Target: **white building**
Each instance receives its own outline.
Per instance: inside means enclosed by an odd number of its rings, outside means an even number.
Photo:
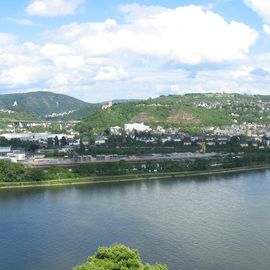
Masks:
[[[0,160],[5,160],[13,162],[15,162],[15,163],[19,161],[25,161],[26,157],[26,155],[24,151],[18,150],[11,150],[11,147],[9,146],[7,147],[0,147]]]
[[[5,156],[9,153],[11,152],[11,147],[9,146],[7,147],[0,147],[0,156]]]
[[[127,132],[137,131],[138,132],[144,132],[151,131],[151,128],[143,123],[132,123],[130,124],[125,124],[124,126],[124,130]]]
[[[160,134],[167,132],[166,131],[163,127],[159,126],[156,127],[156,132],[158,132]]]
[[[110,133],[114,135],[120,135],[121,133],[121,127],[117,126],[113,126],[115,127],[110,127]]]
[[[103,136],[99,136],[101,137],[97,137],[95,141],[96,146],[97,145],[101,145],[106,143],[107,138]]]
[[[56,134],[48,133],[44,132],[46,133],[7,133],[0,135],[8,140],[15,139],[19,139],[23,141],[34,141],[43,140],[47,140],[50,138],[55,139],[53,138],[58,137],[59,141],[62,137],[64,137],[68,139],[73,139],[74,137],[73,135],[61,134]]]
[[[26,157],[26,155],[24,151],[16,150],[12,151],[12,152],[7,154],[7,155],[11,160],[11,162],[15,162],[15,163],[19,161],[25,161]]]

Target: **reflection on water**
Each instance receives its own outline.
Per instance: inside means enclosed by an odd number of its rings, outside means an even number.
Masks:
[[[66,270],[77,264],[81,263],[101,245],[110,245],[115,242],[120,242],[139,249],[144,260],[151,262],[159,261],[168,264],[170,270],[191,269],[205,269],[209,270],[224,269],[237,270],[270,269],[270,170],[244,173],[204,176],[181,179],[118,183],[60,187],[4,190],[0,191],[0,269],[43,270]]]

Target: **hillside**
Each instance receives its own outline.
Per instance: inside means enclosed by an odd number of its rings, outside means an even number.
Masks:
[[[105,110],[100,109],[87,117],[78,125],[78,129],[82,132],[87,132],[92,128],[101,129],[105,129],[111,126],[122,126],[126,123],[133,122],[143,122],[151,126],[176,127],[192,127],[215,126],[221,126],[236,123],[250,122],[265,123],[270,123],[270,96],[252,96],[236,94],[190,94],[179,96],[176,95],[164,96],[154,99],[150,99],[143,101],[137,101],[119,104],[114,105],[111,109]]]
[[[3,127],[3,123],[6,122],[18,121],[18,120],[22,121],[26,120],[30,121],[41,120],[41,119],[38,115],[34,113],[26,112],[20,109],[21,108],[3,109],[1,107],[0,112],[0,126]]]
[[[31,92],[27,93],[9,94],[4,95],[0,95],[0,109],[9,109],[13,111],[15,110],[21,112],[21,116],[23,116],[23,113],[27,115],[27,114],[36,115],[43,118],[49,118],[51,117],[60,119],[66,117],[70,119],[78,119],[88,114],[96,108],[97,108],[97,105],[87,103],[72,97],[65,95],[61,94],[57,94],[49,92]],[[13,115],[5,115],[9,118]],[[74,115],[74,117],[71,116]]]
[[[69,114],[59,118],[66,121],[73,120],[80,120],[88,116],[98,110],[101,106],[100,104],[89,104],[87,105],[82,107]]]

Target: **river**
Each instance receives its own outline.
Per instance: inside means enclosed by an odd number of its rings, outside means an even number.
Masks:
[[[70,270],[73,266],[84,262],[101,245],[110,245],[116,241],[138,249],[143,260],[152,263],[156,261],[167,264],[170,270],[224,270],[270,270],[270,170],[220,175],[202,176],[183,179],[178,179],[72,186],[61,187],[0,190],[0,269],[13,270]]]

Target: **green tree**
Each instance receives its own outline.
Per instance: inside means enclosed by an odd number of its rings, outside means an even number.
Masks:
[[[47,143],[47,145],[49,149],[53,148],[54,143],[52,138],[48,138]]]
[[[87,262],[80,266],[73,268],[73,270],[132,270],[167,270],[167,267],[165,265],[157,264],[153,265],[147,264],[143,264],[141,260],[140,256],[137,250],[129,248],[123,245],[119,244],[115,244],[108,248],[106,247],[100,247],[94,256],[89,257]]]
[[[34,168],[30,170],[29,180],[34,181],[40,181],[45,179],[45,174],[43,170],[35,168]]]
[[[57,149],[59,146],[59,140],[57,136],[54,138],[54,144]]]
[[[85,153],[85,149],[86,151],[85,146],[83,143],[81,138],[80,140],[80,144],[79,149],[80,153]]]
[[[0,161],[0,181],[8,182],[12,182],[29,181],[29,177],[31,170],[30,168],[24,166],[24,165],[17,163],[13,163],[5,161]]]
[[[67,141],[65,137],[64,136],[61,138],[61,142],[59,143],[61,143],[61,147],[65,147],[67,145]]]
[[[240,138],[236,136],[233,136],[230,141],[231,145],[238,145],[240,141]]]

